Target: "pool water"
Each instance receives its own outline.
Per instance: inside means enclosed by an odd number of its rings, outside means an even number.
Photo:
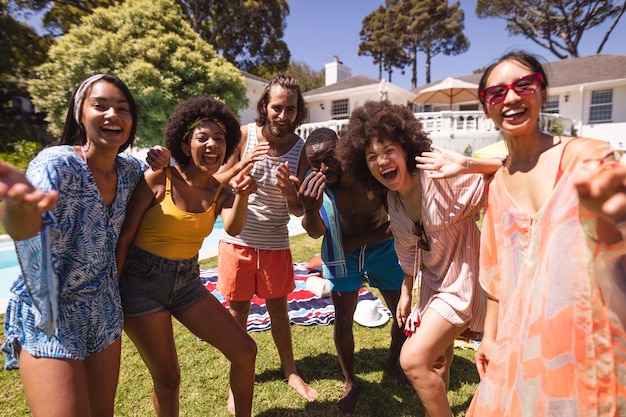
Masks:
[[[13,241],[7,236],[0,236],[0,300],[10,297],[10,288],[13,282],[17,277],[20,272],[19,265]],[[220,236],[223,228],[223,224],[219,216],[215,223],[212,233],[204,240],[201,251],[217,248]],[[300,219],[293,217],[289,224],[290,231],[301,230]]]
[[[0,299],[8,297],[11,285],[19,273],[20,269],[13,241],[8,238],[0,237]]]

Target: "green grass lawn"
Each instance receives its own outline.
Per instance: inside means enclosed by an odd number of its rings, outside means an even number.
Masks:
[[[326,326],[292,326],[294,353],[299,373],[320,393],[317,401],[308,403],[287,386],[283,378],[277,352],[269,331],[251,333],[258,346],[255,394],[253,407],[254,415],[265,417],[341,417],[336,402],[343,394],[344,382],[332,339],[332,325]],[[374,417],[423,416],[423,407],[412,388],[399,386],[382,370],[387,351],[391,321],[385,325],[379,328],[365,328],[355,323],[355,368],[361,381],[362,390],[356,410],[355,416]],[[228,363],[221,353],[211,346],[199,341],[175,321],[175,334],[182,376],[180,416],[194,416],[226,417],[230,416],[225,407],[228,387]],[[127,337],[123,335],[122,363],[116,401],[116,416],[154,416],[151,401],[151,382],[149,374],[135,348]],[[455,417],[463,417],[478,383],[478,376],[474,366],[473,351],[456,349],[452,370],[449,397]],[[19,372],[0,370],[0,417],[30,415],[21,387]],[[320,240],[313,240],[304,234],[291,239],[294,261],[303,262],[319,251]],[[216,258],[200,262],[203,268],[216,266]],[[0,329],[0,341],[5,336]]]

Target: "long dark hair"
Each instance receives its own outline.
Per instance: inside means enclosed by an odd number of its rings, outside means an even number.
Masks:
[[[304,99],[298,81],[292,76],[281,73],[278,73],[266,86],[257,104],[257,117],[255,120],[257,126],[265,126],[268,117],[267,106],[269,102],[271,88],[274,86],[280,86],[287,90],[294,90],[297,94],[297,114],[293,126],[294,130],[306,120],[306,109]]]
[[[126,143],[120,146],[118,153],[122,152],[134,143],[136,132],[138,112],[136,103],[128,87],[115,75],[108,73],[100,73],[88,77],[78,84],[71,97],[64,127],[61,137],[57,143],[60,145],[85,145],[87,140],[86,133],[81,118],[84,101],[92,86],[98,82],[103,81],[109,82],[121,90],[129,104],[129,108],[133,121],[130,135]]]

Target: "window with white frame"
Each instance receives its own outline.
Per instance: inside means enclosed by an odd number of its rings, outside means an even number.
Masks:
[[[349,118],[349,99],[338,100],[332,101],[331,110],[331,118],[334,120],[346,119]]]
[[[543,112],[548,113],[559,113],[559,96],[554,95],[546,97],[548,98],[544,106]]]
[[[612,122],[612,105],[613,89],[605,90],[592,91],[589,118],[589,123],[600,122]]]

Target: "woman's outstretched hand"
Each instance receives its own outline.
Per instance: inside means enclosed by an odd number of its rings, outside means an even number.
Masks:
[[[431,151],[422,153],[422,155],[415,158],[416,162],[416,167],[419,169],[429,171],[429,175],[434,178],[446,178],[453,177],[459,174],[466,172],[467,166],[467,156],[451,151],[447,150],[436,145],[431,145]]]

